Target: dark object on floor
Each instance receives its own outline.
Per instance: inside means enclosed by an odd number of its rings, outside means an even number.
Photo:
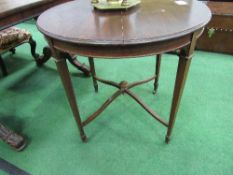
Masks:
[[[15,51],[15,48],[25,43],[29,43],[31,48],[31,53],[33,57],[35,60],[36,61],[39,56],[40,55],[36,54],[36,43],[32,38],[31,34],[27,31],[23,29],[21,29],[14,27],[10,27],[10,28],[0,31],[0,67],[2,71],[2,73],[5,77],[7,74],[7,70],[1,55],[2,54],[6,52],[11,51],[14,55]]]
[[[9,175],[30,175],[30,174],[20,169],[14,165],[0,158],[0,173],[1,171],[1,170],[7,173],[9,173]]]
[[[214,52],[220,52],[229,54],[233,54],[233,43],[232,45],[233,37],[233,1],[229,2],[215,2],[217,1],[209,2],[211,1],[207,2],[208,7],[210,8],[213,15],[212,19],[211,20],[205,29],[203,34],[201,38],[199,40],[197,44],[197,49],[209,51]]]
[[[16,133],[11,130],[0,123],[0,139],[1,139],[6,143],[10,145],[12,147],[17,151],[22,151],[25,147],[26,146],[25,139],[23,137]]]

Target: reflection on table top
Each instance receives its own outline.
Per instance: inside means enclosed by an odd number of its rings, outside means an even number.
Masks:
[[[55,7],[47,11],[40,16],[37,23],[40,31],[50,37],[69,42],[85,44],[95,44],[102,45],[107,44],[118,45],[147,43],[171,39],[183,36],[195,31],[206,25],[211,17],[210,11],[206,5],[195,0],[173,1],[175,0],[143,0],[139,6],[125,11],[111,11],[105,12],[94,10],[90,2],[86,0],[77,0],[79,1],[74,1]]]

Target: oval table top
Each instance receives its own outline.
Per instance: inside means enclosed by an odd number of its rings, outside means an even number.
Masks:
[[[39,30],[45,35],[58,40],[72,43],[88,45],[131,45],[147,43],[152,43],[181,37],[191,33],[205,26],[209,21],[211,17],[211,13],[207,6],[204,3],[194,0],[142,0],[140,5],[131,9],[120,11],[103,11],[95,10],[92,5],[90,0],[77,0],[60,5],[52,8],[43,13],[38,19],[37,24]]]

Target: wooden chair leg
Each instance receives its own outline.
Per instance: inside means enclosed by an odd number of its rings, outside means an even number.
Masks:
[[[154,89],[153,94],[156,94],[157,92],[158,87],[159,83],[158,84],[159,80],[160,71],[161,59],[161,54],[157,54],[159,55],[156,55],[156,62],[155,75],[156,75],[154,83]]]
[[[97,91],[98,93],[98,84],[96,79],[96,75],[94,61],[92,57],[89,57],[88,59],[89,61],[90,69],[92,77],[94,88],[96,93]]]
[[[9,50],[11,51],[10,52],[13,54],[15,54],[16,50],[17,49],[13,48]]]
[[[36,42],[32,39],[34,38],[30,37],[29,42],[31,49],[31,54],[35,60],[38,67],[39,66],[40,66],[37,60],[38,60],[39,56],[40,55],[36,53]]]
[[[7,74],[7,70],[3,60],[0,54],[0,65],[2,72],[3,76],[7,76],[8,72]]]
[[[80,136],[83,142],[85,142],[87,138],[86,137],[83,127],[82,122],[80,116],[79,110],[77,104],[77,103],[74,92],[71,80],[69,73],[68,66],[67,68],[66,60],[62,58],[61,58],[60,54],[61,55],[58,51],[53,51],[56,59],[55,64],[56,62],[57,69],[60,75],[60,77],[61,79],[66,92],[67,97],[69,102],[78,127],[80,134]]]

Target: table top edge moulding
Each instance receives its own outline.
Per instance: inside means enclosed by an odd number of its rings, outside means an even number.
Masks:
[[[101,12],[94,10],[91,4],[91,1],[80,0],[78,1],[68,2],[58,7],[52,8],[44,12],[40,17],[37,22],[38,29],[44,34],[54,39],[76,44],[87,45],[133,45],[157,42],[178,38],[189,34],[205,26],[211,18],[211,13],[207,6],[201,2],[194,0],[186,0],[188,5],[176,5],[174,0],[154,0],[153,3],[149,0],[143,0],[139,7],[119,12],[114,11],[112,12]],[[70,10],[74,13],[63,13],[62,15],[63,21],[65,26],[69,26],[71,22],[69,19],[76,19],[77,25],[73,24],[77,29],[77,33],[70,33],[69,29],[63,31],[55,30],[60,25],[59,21],[54,18],[62,17],[58,12],[63,12]],[[144,28],[151,27],[148,23],[152,22],[153,18],[161,24],[162,20],[169,19],[171,24],[162,24],[168,26],[155,26],[155,31],[149,34]],[[128,31],[122,31],[122,35],[121,38],[118,32],[106,33],[106,31],[100,30],[106,26],[112,26],[117,31],[123,28]],[[142,8],[147,5],[151,2],[156,9],[148,15],[146,11],[148,7]],[[45,15],[47,19],[53,24],[47,24],[50,26],[54,26],[54,28],[48,28],[43,21]],[[177,7],[180,7],[184,13],[174,18],[171,16],[176,16]],[[80,22],[78,18],[83,18],[84,14],[88,22]],[[81,32],[89,27],[86,36],[81,35]],[[180,22],[177,26],[173,26],[181,17],[184,22]],[[145,16],[150,16],[147,23],[142,21]],[[191,15],[184,20],[183,16],[192,11]],[[146,26],[141,30],[135,28],[140,25]],[[134,23],[135,19],[141,19],[138,23]],[[206,13],[204,18],[201,18],[202,13]],[[158,8],[155,3],[161,4]],[[156,36],[156,32],[161,33]],[[192,5],[196,8],[191,9]],[[169,12],[169,8],[171,8],[171,12]],[[112,18],[114,20],[107,21]],[[134,27],[134,31],[130,29]],[[176,28],[176,30],[172,29],[168,28]],[[92,38],[93,35],[97,37]],[[173,19],[176,22],[172,22]],[[188,26],[185,29],[184,26]],[[167,5],[171,7],[166,7]],[[91,33],[94,33],[92,36]],[[115,36],[119,37],[114,38]],[[159,17],[155,18],[159,15]]]

